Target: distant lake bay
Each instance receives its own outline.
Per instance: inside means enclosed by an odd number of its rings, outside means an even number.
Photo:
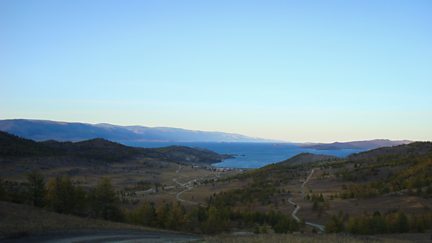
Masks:
[[[127,145],[142,147],[161,147],[173,145],[177,145],[202,148],[208,149],[223,154],[232,154],[237,156],[232,159],[228,159],[212,165],[219,167],[242,168],[258,168],[273,163],[282,161],[292,157],[300,153],[308,152],[310,153],[332,155],[340,157],[344,157],[350,154],[364,151],[359,149],[326,150],[320,150],[304,148],[292,144],[280,143],[180,143],[158,142],[142,142],[132,143],[128,142]]]

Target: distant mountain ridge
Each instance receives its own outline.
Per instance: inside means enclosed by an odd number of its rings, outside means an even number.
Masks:
[[[220,132],[198,131],[177,128],[161,127],[129,126],[122,126],[103,123],[99,124],[93,124],[73,122],[61,122],[45,120],[13,119],[8,120],[0,120],[0,131],[7,132],[22,137],[38,141],[52,140],[63,141],[79,141],[97,138],[102,138],[113,141],[125,143],[130,142],[277,142],[272,140],[250,137],[238,134]]]
[[[248,143],[252,142],[261,143],[289,143],[281,141],[250,137],[238,134],[221,132],[188,130],[179,128],[161,127],[131,126],[122,126],[109,124],[105,123],[93,124],[74,122],[64,122],[45,120],[17,119],[9,119],[7,120],[0,120],[0,131],[7,132],[21,137],[38,141],[54,140],[59,141],[80,141],[101,138],[125,144],[134,145],[144,142],[168,142],[172,143],[205,142],[241,142]],[[378,148],[395,146],[403,144],[407,144],[412,141],[405,140],[395,141],[384,139],[347,142],[323,143],[290,143],[299,147],[321,150],[330,150],[353,149],[369,150]]]
[[[299,145],[306,148],[310,148],[320,150],[329,150],[350,149],[362,149],[367,150],[374,149],[382,147],[389,147],[412,143],[411,142],[413,141],[405,140],[399,140],[395,141],[386,139],[377,139],[373,140],[359,141],[345,142],[323,143],[313,144],[309,144]]]

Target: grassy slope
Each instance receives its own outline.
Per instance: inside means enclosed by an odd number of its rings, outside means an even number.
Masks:
[[[27,205],[17,204],[0,201],[0,239],[4,237],[17,235],[25,235],[38,232],[70,230],[91,229],[100,229],[133,230],[141,230],[162,231],[155,229],[135,226],[126,224],[80,217],[55,213],[39,208],[32,207]]]

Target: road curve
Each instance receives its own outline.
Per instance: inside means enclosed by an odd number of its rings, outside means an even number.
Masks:
[[[176,196],[176,200],[183,203],[186,203],[194,205],[198,205],[202,207],[206,207],[207,206],[205,203],[193,201],[186,200],[181,198],[182,194],[193,189],[195,183],[199,183],[206,179],[208,180],[213,179],[217,179],[221,177],[221,176],[220,172],[216,172],[212,174],[212,175],[204,177],[198,177],[194,179],[192,179],[184,183],[182,183],[177,180],[179,178],[173,178],[172,181],[181,187],[185,189],[175,194],[177,195]],[[182,167],[179,163],[179,166],[177,170],[176,169],[176,174],[180,174]]]
[[[290,197],[288,200],[288,202],[296,207],[295,208],[292,212],[291,215],[297,222],[299,222],[301,221],[299,217],[297,215],[298,212],[301,208],[299,204],[294,202]],[[315,171],[314,167],[306,179],[302,184],[300,188],[301,188],[302,197],[304,198],[305,194],[304,189],[305,186],[313,175],[313,174]],[[322,232],[326,231],[325,230],[325,226],[320,224],[305,221],[305,224],[315,228]]]

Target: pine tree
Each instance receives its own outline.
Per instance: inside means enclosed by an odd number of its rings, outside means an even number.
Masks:
[[[339,215],[333,215],[331,218],[330,222],[326,224],[326,230],[327,232],[336,233],[341,232],[345,230],[344,222],[344,218],[345,218],[342,212],[341,211],[337,214]]]
[[[156,211],[153,203],[145,202],[141,205],[141,206],[128,214],[128,221],[134,224],[137,224],[147,226],[157,226],[156,217]]]
[[[45,203],[44,201],[46,191],[45,186],[45,180],[42,174],[38,173],[40,172],[33,171],[27,175],[27,179],[28,183],[27,186],[27,192],[29,203],[34,206],[39,207],[43,207]]]
[[[67,177],[57,177],[57,178],[50,180],[47,185],[47,189],[46,198],[48,206],[58,213],[71,214],[84,214],[83,209],[84,211],[85,199],[85,195],[84,191],[80,188],[74,186],[71,180]]]
[[[166,203],[165,203],[163,204],[162,204],[156,208],[156,217],[157,217],[156,221],[158,226],[163,228],[167,228],[168,226],[167,224],[169,215],[171,210],[171,205]]]
[[[224,212],[223,213],[223,209],[219,209],[213,206],[209,206],[211,207],[208,210],[208,215],[207,219],[205,223],[205,231],[208,233],[216,233],[221,232],[227,229],[228,225],[228,221]]]
[[[102,178],[98,183],[95,188],[90,195],[91,204],[91,208],[93,213],[96,217],[105,219],[110,220],[121,220],[122,216],[121,211],[119,207],[119,203],[120,201],[112,185],[110,180],[107,178]]]
[[[402,233],[408,232],[409,230],[409,224],[408,217],[403,212],[399,212],[397,218],[396,226],[397,228],[397,232]]]
[[[386,233],[387,231],[387,224],[383,216],[377,211],[378,212],[374,212],[370,223],[370,227],[371,231],[374,231],[371,233]]]
[[[169,215],[166,223],[167,223],[168,228],[176,230],[178,230],[185,226],[185,210],[183,206],[179,203],[175,203],[171,208],[172,208]]]
[[[6,192],[3,181],[0,177],[0,200],[6,200]]]

